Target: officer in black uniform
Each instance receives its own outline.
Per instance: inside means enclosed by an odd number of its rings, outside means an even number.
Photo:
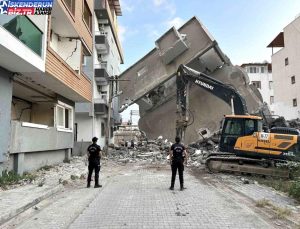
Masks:
[[[180,183],[180,190],[183,191],[184,189],[184,181],[183,177],[184,163],[186,159],[187,161],[187,153],[184,145],[180,143],[180,138],[176,136],[175,141],[176,143],[171,146],[170,154],[171,166],[172,170],[172,174],[170,190],[174,190],[174,187],[176,175],[177,170],[178,170]]]
[[[93,144],[90,145],[87,150],[88,152],[88,158],[89,162],[88,169],[89,171],[87,181],[87,188],[91,187],[90,186],[93,170],[95,170],[95,184],[94,188],[99,188],[103,186],[101,185],[99,185],[99,178],[100,166],[101,150],[100,146],[96,144],[98,139],[97,137],[93,137],[92,140]]]

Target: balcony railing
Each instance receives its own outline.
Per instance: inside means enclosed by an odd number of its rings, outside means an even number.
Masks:
[[[108,85],[109,81],[109,73],[107,71],[107,63],[105,62],[102,63],[97,65],[95,65],[95,78],[97,85],[105,86]]]
[[[95,98],[94,101],[95,104],[107,104],[107,94],[102,94],[101,93],[100,98]]]
[[[104,114],[102,115],[108,114],[108,106],[105,104],[95,103],[94,106],[94,110],[95,114]]]
[[[95,33],[95,46],[97,50],[97,53],[101,54],[105,54],[109,53],[110,49],[110,47],[107,39],[107,35],[103,32],[98,31],[96,32]]]

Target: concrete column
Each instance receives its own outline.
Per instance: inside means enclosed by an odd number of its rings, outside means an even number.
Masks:
[[[22,175],[23,175],[24,171],[24,163],[25,153],[17,153],[19,154],[14,154],[14,170],[17,174]]]
[[[64,161],[67,162],[69,162],[71,159],[71,149],[69,148],[70,149],[66,149],[65,152],[65,157]]]
[[[12,92],[12,83],[11,79],[12,73],[7,71],[4,69],[0,67],[0,167],[3,171],[3,167],[1,167],[5,164],[1,162],[5,162],[9,148],[10,143],[11,125],[10,123],[11,119],[11,114]]]

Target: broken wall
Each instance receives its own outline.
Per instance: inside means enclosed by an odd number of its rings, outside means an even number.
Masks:
[[[198,19],[194,17],[181,27],[178,31],[174,28],[171,29],[156,41],[156,48],[151,51],[145,56],[121,75],[121,79],[129,79],[131,83],[125,82],[121,83],[121,89],[124,93],[121,96],[121,101],[123,108],[135,101],[139,106],[140,113],[139,128],[146,133],[148,138],[153,139],[161,135],[165,138],[172,140],[175,136],[176,121],[177,117],[176,108],[176,86],[175,75],[180,64],[184,64],[194,69],[235,87],[245,100],[249,113],[255,113],[262,106],[262,102],[260,94],[258,90],[249,86],[249,79],[246,73],[240,68],[232,65],[229,59],[222,52],[214,39],[208,32]],[[220,122],[225,114],[231,114],[231,107],[222,100],[214,96],[205,90],[194,85],[190,85],[189,96],[189,105],[190,115],[189,126],[186,131],[186,143],[197,140],[199,135],[197,133],[200,128],[208,128],[213,132],[220,128]]]

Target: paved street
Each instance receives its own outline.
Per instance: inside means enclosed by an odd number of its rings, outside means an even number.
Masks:
[[[227,185],[226,179],[239,183],[237,178],[225,175],[208,174],[202,170],[193,171],[187,168],[185,172],[185,182],[187,189],[179,192],[179,183],[176,179],[175,190],[171,192],[168,188],[170,184],[170,170],[169,165],[155,165],[144,162],[122,165],[109,161],[107,165],[103,165],[100,178],[103,189],[85,188],[85,180],[77,180],[64,187],[62,191],[28,209],[0,227],[1,229],[14,228],[52,228],[136,228],[266,228],[296,228],[285,222],[274,220],[274,216],[255,206],[255,201],[246,197],[246,190],[264,195],[262,189],[271,197],[267,189],[253,186],[246,185],[242,193],[235,190],[241,184]]]
[[[246,206],[236,202],[232,198],[221,191],[194,178],[192,175],[186,174],[186,186],[189,188],[184,191],[179,191],[178,180],[174,191],[168,190],[170,179],[170,173],[168,169],[146,169],[142,167],[133,168],[128,171],[121,174],[113,178],[101,191],[97,197],[89,206],[72,224],[69,228],[176,228],[274,228],[270,224]]]

